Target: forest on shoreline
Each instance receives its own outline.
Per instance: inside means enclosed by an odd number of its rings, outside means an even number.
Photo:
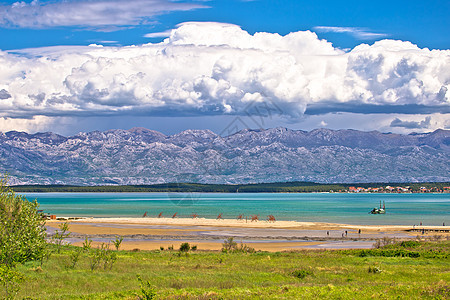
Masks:
[[[300,193],[323,192],[364,192],[389,193],[449,192],[450,182],[405,183],[347,183],[325,184],[310,182],[279,182],[277,183],[234,184],[212,184],[190,183],[168,183],[148,185],[110,185],[88,186],[64,185],[22,185],[10,186],[16,192],[117,192],[176,192],[180,193],[185,192],[214,193]]]

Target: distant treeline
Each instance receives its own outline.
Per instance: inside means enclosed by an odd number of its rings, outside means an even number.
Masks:
[[[373,188],[390,186],[395,187],[409,187],[410,191],[415,192],[419,192],[422,186],[432,191],[439,191],[446,187],[450,186],[450,182],[422,183],[370,183],[336,184],[324,184],[309,182],[282,182],[280,183],[237,184],[236,185],[228,184],[210,184],[188,183],[175,183],[147,185],[114,185],[92,186],[54,185],[25,185],[11,186],[17,192],[193,192],[216,193],[260,193],[264,192],[271,193],[299,193],[322,192],[345,192],[351,187]]]

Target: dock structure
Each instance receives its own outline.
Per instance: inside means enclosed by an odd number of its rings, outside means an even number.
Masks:
[[[450,231],[450,226],[416,226],[410,229],[406,229],[406,231],[410,232],[414,232],[429,233],[434,232],[449,233]]]

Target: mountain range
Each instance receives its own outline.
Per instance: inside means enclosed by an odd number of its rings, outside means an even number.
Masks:
[[[372,131],[315,129],[311,131],[293,130],[282,128],[254,130],[246,129],[225,137],[220,136],[208,130],[188,130],[172,135],[165,135],[159,132],[143,128],[133,128],[129,130],[94,131],[67,137],[49,132],[32,134],[14,131],[0,133],[0,172],[8,172],[11,184],[61,184],[84,185],[123,184],[138,185],[171,182],[234,183],[305,181],[326,183],[450,181],[450,131],[440,129],[430,133],[405,135]]]

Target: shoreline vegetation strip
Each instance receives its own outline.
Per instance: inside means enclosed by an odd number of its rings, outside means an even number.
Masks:
[[[352,192],[356,193],[360,192],[383,193],[450,193],[450,182],[399,183],[348,183],[325,184],[310,182],[281,182],[277,183],[236,184],[211,184],[189,183],[176,183],[145,185],[112,185],[90,186],[60,185],[22,185],[10,186],[16,192],[102,192],[178,192],[221,193],[299,193],[330,192],[343,193]]]

